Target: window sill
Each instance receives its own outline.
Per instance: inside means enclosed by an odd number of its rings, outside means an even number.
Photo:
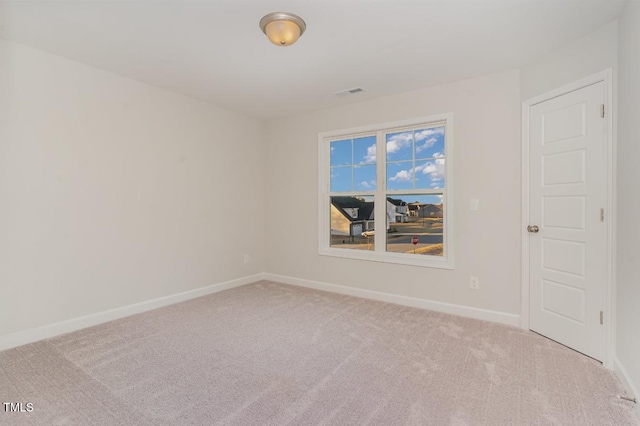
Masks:
[[[450,270],[454,270],[453,259],[433,256],[405,254],[399,253],[379,253],[371,251],[349,249],[329,248],[323,248],[318,251],[318,255],[377,262],[398,264]]]

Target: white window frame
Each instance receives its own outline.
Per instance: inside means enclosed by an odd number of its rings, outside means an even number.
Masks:
[[[400,264],[446,269],[454,269],[454,219],[453,215],[454,187],[453,159],[454,155],[453,113],[436,115],[353,128],[318,133],[318,166],[319,174],[318,203],[319,207],[318,222],[318,255]],[[396,195],[427,194],[431,192],[443,192],[443,239],[444,247],[443,256],[420,255],[386,252],[386,220],[375,220],[374,251],[331,247],[330,242],[331,225],[330,220],[330,198],[332,194],[330,190],[330,142],[345,139],[355,138],[376,133],[376,150],[378,154],[376,161],[377,185],[374,191],[339,192],[341,196],[360,196],[369,195],[375,197],[375,218],[386,218],[386,197]],[[386,150],[384,134],[416,127],[434,127],[443,124],[445,128],[445,188],[441,190],[418,189],[402,190],[386,190]]]

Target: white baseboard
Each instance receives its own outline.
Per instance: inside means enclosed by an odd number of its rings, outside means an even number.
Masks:
[[[151,300],[88,315],[22,331],[0,337],[0,351],[8,349],[92,326],[173,304],[244,285],[264,279],[264,274],[260,273],[254,275],[228,281]]]
[[[201,288],[159,298],[51,324],[22,331],[0,337],[0,351],[12,348],[110,321],[225,290],[263,280],[269,280],[304,287],[413,307],[510,325],[518,327],[520,322],[519,315],[471,307],[368,290],[267,273],[260,273],[254,275],[224,282]]]
[[[637,401],[635,405],[635,410],[636,414],[640,419],[640,392],[631,379],[621,361],[616,357],[614,359],[614,366],[613,370],[620,380],[626,390],[629,397],[636,398]]]
[[[441,302],[404,296],[381,292],[338,285],[280,275],[268,273],[265,273],[263,279],[304,287],[358,297],[425,309],[440,312],[494,322],[519,327],[520,325],[520,317],[519,315],[452,304]]]

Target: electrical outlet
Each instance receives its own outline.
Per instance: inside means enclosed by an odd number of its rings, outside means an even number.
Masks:
[[[250,263],[250,256],[249,254],[245,254],[244,257],[244,264],[246,264]]]
[[[479,200],[477,199],[471,199],[470,202],[470,210],[471,212],[475,212],[479,211]]]
[[[470,279],[470,289],[476,290],[480,290],[479,277],[471,276]]]

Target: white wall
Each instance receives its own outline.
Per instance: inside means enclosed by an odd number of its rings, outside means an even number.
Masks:
[[[0,337],[14,332],[263,272],[264,194],[264,124],[256,120],[65,59],[0,40],[0,304]],[[252,263],[243,265],[244,252],[252,255]]]
[[[550,54],[521,68],[521,84],[520,88],[521,98],[525,100],[557,88],[603,70],[617,67],[617,20],[598,30],[579,39],[568,45],[561,47]]]
[[[269,165],[267,176],[269,191],[267,240],[270,248],[267,260],[267,272],[298,278],[492,310],[515,314],[519,314],[520,284],[520,101],[518,71],[513,70],[497,74],[272,121],[268,122]],[[318,185],[317,154],[318,132],[334,130],[444,113],[454,113],[455,151],[455,271],[353,260],[317,255],[317,225],[318,221],[317,190]],[[469,275],[480,276],[481,291],[469,290]],[[470,198],[479,198],[481,211],[471,214],[468,207]],[[288,208],[295,199],[299,214],[291,214]]]
[[[619,56],[618,109],[618,220],[617,257],[617,357],[628,374],[627,378],[635,385],[636,397],[640,398],[640,354],[640,230],[638,222],[640,213],[640,126],[640,2],[632,1],[627,4],[619,20],[618,51]],[[640,415],[640,403],[637,411]]]

